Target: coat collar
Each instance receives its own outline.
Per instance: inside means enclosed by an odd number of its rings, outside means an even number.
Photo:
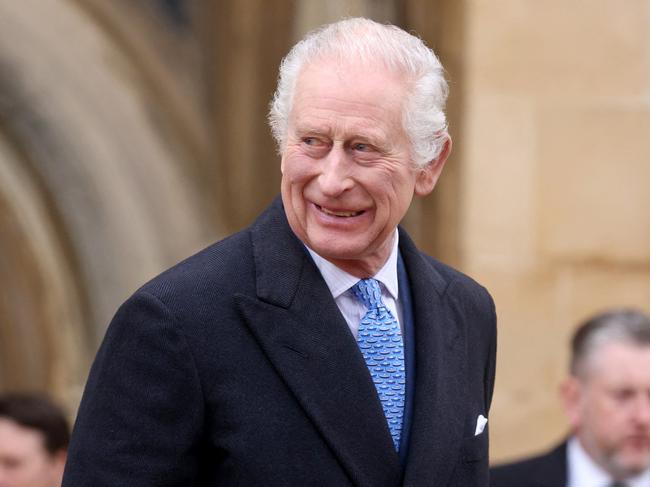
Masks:
[[[355,484],[366,487],[394,486],[399,484],[403,473],[371,378],[357,345],[320,274],[302,244],[290,230],[279,197],[251,228],[257,297],[235,295],[239,309],[256,339]],[[418,484],[425,479],[437,479],[436,484],[444,485],[452,470],[458,454],[461,420],[453,412],[461,411],[463,364],[462,360],[463,336],[443,300],[448,283],[421,255],[405,232],[400,232],[400,247],[409,277],[414,309],[417,370],[413,419],[405,485]]]
[[[277,199],[270,209],[261,216],[251,229],[256,278],[256,297],[237,295],[235,299],[245,320],[261,347],[344,468],[354,484],[365,487],[398,486],[402,472],[373,383],[357,344],[319,272],[302,244],[290,230],[280,203]]]

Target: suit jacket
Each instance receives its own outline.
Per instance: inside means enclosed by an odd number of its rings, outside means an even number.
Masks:
[[[490,487],[565,487],[568,481],[567,470],[567,443],[563,442],[547,453],[534,457],[494,467],[490,471]]]
[[[436,485],[466,487],[487,485],[488,431],[474,437],[477,415],[487,416],[491,400],[495,368],[496,334],[494,305],[487,291],[466,276],[420,253],[405,233],[400,233],[400,253],[409,278],[415,331],[416,377],[408,455],[403,468],[395,451],[378,396],[358,346],[316,266],[289,227],[279,198],[251,227],[208,248],[153,279],[123,304],[112,320],[89,375],[74,429],[63,486],[337,486],[380,487]]]

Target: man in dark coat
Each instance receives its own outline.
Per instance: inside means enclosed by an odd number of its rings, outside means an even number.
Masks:
[[[641,312],[634,310],[614,310],[594,316],[577,329],[572,342],[571,374],[562,387],[562,395],[572,429],[572,436],[551,451],[542,455],[492,468],[490,482],[491,487],[607,487],[611,486],[650,487],[650,318]]]
[[[0,397],[0,487],[60,487],[70,437],[69,424],[61,408],[44,395],[32,393],[2,393]]]
[[[282,156],[281,196],[249,228],[214,245],[165,272],[137,291],[116,313],[93,365],[77,418],[63,486],[366,486],[487,486],[488,418],[495,368],[496,331],[494,306],[487,291],[469,278],[419,252],[406,233],[397,229],[414,195],[424,196],[433,190],[451,148],[443,110],[447,89],[438,60],[420,40],[397,28],[362,19],[350,19],[321,28],[296,45],[283,62],[270,119]]]

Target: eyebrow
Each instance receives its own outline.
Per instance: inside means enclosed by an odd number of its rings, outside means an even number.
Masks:
[[[325,135],[332,138],[332,131],[331,127],[327,125],[313,124],[309,123],[299,124],[298,123],[294,125],[294,131],[297,137],[301,138],[311,135]],[[375,131],[363,134],[358,132],[353,131],[351,136],[347,137],[344,141],[356,140],[364,142],[377,147],[383,146],[382,145],[381,139],[387,139]]]
[[[294,126],[295,133],[299,136],[304,136],[310,134],[324,134],[331,135],[331,129],[324,125],[319,125],[315,124],[305,123],[299,124],[297,122]]]

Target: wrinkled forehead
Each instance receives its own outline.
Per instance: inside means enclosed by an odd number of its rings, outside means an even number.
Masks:
[[[374,121],[375,128],[391,132],[402,129],[408,90],[403,78],[381,68],[373,67],[369,68],[353,65],[341,65],[331,61],[312,64],[301,72],[297,83],[288,123],[294,127],[303,124],[308,120],[332,123],[349,123]]]
[[[381,65],[370,65],[358,64],[347,61],[342,63],[328,58],[305,64],[298,75],[293,96],[292,108],[296,101],[306,98],[321,98],[330,96],[336,93],[342,95],[351,100],[364,100],[370,103],[396,105],[401,110],[410,92],[411,84],[406,76],[401,73],[388,69]]]
[[[390,69],[380,64],[361,64],[349,61],[339,62],[328,58],[304,64],[299,73],[296,82],[296,91],[303,89],[308,79],[311,86],[334,84],[345,86],[354,91],[386,90],[387,88],[405,94],[410,91],[411,85],[409,78],[401,72]]]

